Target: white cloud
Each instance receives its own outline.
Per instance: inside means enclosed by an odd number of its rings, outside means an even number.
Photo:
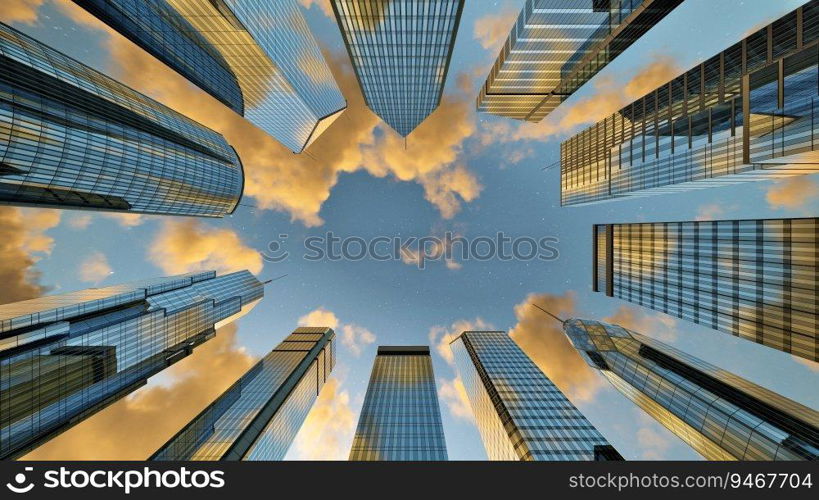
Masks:
[[[341,344],[348,349],[355,357],[359,356],[366,347],[376,342],[377,336],[368,329],[353,323],[342,323],[339,319],[336,314],[322,307],[320,307],[299,318],[298,322],[299,326],[328,327],[334,329]]]
[[[349,348],[355,356],[359,356],[361,353],[363,348],[375,342],[377,337],[367,329],[356,325],[350,324],[348,325],[344,325],[341,330],[341,340],[342,344]]]

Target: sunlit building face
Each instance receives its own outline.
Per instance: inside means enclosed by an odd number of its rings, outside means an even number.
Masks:
[[[243,169],[237,154],[221,135],[191,120],[163,105],[48,47],[4,24],[0,24],[0,204],[173,215],[221,217],[234,211],[243,193]]]
[[[594,225],[594,244],[593,289],[624,300],[813,361],[819,361],[819,351],[816,295],[817,267],[816,253],[819,243],[819,220],[814,218],[799,219],[771,219]]]
[[[463,6],[465,0],[332,0],[332,5],[360,86],[369,108],[400,135],[406,137],[438,107],[444,87]]]
[[[619,198],[673,193],[681,191],[803,174],[819,171],[819,156],[814,138],[819,130],[819,117],[816,113],[819,94],[819,0],[812,1],[749,36],[562,143],[561,148],[561,205],[576,205],[615,200]]]
[[[211,271],[154,279],[102,288],[95,288],[0,305],[0,455],[2,459],[18,457],[144,385],[148,379],[191,353],[195,347],[214,337],[216,328],[251,309],[263,297],[263,285],[247,271],[218,276]]]
[[[221,102],[239,114],[243,114],[244,108],[242,91],[235,75],[222,54],[165,0],[74,0],[79,5]]]
[[[332,329],[321,327],[299,327],[157,451],[150,459],[160,461],[192,460],[197,461],[236,460],[282,460],[335,365],[335,335]]]
[[[167,0],[223,57],[237,79],[243,95],[245,118],[293,151],[299,153],[311,145],[346,109],[346,102],[301,11],[298,0],[216,0],[204,2],[197,0]]]
[[[131,0],[80,0],[80,4],[109,25],[234,110],[294,152],[299,153],[310,146],[346,109],[346,103],[296,0],[149,0],[144,2]]]
[[[619,454],[584,416],[530,359],[504,331],[465,331],[450,344],[458,372],[463,384],[488,456],[490,460],[564,461],[623,460]]]
[[[529,122],[539,122],[681,3],[683,0],[527,0],[500,52],[477,99],[477,110]]]
[[[564,332],[588,364],[599,371],[621,392],[708,460],[816,460],[819,456],[819,412],[809,408],[653,339],[618,326],[591,320],[570,319],[564,323]]]
[[[349,459],[355,461],[444,461],[448,458],[430,353],[428,346],[379,346],[353,442]]]

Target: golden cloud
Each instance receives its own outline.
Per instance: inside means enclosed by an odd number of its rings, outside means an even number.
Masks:
[[[602,380],[586,363],[579,355],[566,337],[562,329],[562,325],[530,304],[536,304],[565,319],[575,315],[575,296],[571,292],[564,295],[538,294],[530,294],[525,301],[515,306],[515,312],[518,322],[510,331],[510,336],[560,390],[575,403],[590,401],[603,385]]]
[[[5,23],[15,23],[34,24],[38,19],[38,10],[46,0],[3,0],[0,4],[0,18]]]
[[[23,457],[24,460],[145,460],[250,368],[256,360],[236,344],[237,327],[232,324],[219,329],[215,337],[194,350],[193,354],[162,372],[171,378],[170,384],[146,386],[82,422]]]
[[[436,325],[431,328],[428,334],[429,342],[433,345],[440,356],[450,365],[454,365],[454,357],[450,347],[450,342],[464,331],[471,331],[490,330],[494,327],[481,318],[477,318],[473,320],[459,320],[452,323],[450,327]]]
[[[33,268],[38,258],[31,252],[50,252],[54,241],[43,232],[59,223],[59,213],[50,210],[46,211],[0,206],[0,281],[3,285],[0,289],[0,304],[30,299],[40,296],[45,290],[39,283],[40,273]]]
[[[299,326],[321,327],[326,327],[334,329],[338,329],[339,321],[336,315],[332,312],[320,307],[299,318],[298,323]]]
[[[245,245],[236,232],[230,229],[209,227],[195,219],[178,219],[165,222],[150,245],[148,251],[148,258],[167,274],[175,274],[203,270],[216,270],[219,274],[247,269],[254,274],[260,273],[263,267],[263,260],[259,252]]]
[[[54,244],[54,239],[44,232],[59,225],[61,218],[61,214],[60,210],[29,208],[19,208],[19,213],[24,222],[25,228],[22,241],[22,249],[28,252],[37,252],[46,254],[50,254]]]
[[[698,213],[694,220],[701,221],[705,221],[716,220],[724,216],[725,212],[724,208],[721,204],[717,203],[712,203],[701,206],[698,210]]]
[[[341,383],[334,376],[327,380],[311,410],[294,440],[290,454],[295,460],[347,460],[352,442],[356,423],[355,415],[351,407],[349,392],[341,389]]]
[[[365,347],[372,344],[376,341],[376,335],[366,328],[353,324],[343,325],[341,332],[341,343],[348,348],[355,356],[359,356]]]
[[[815,362],[801,357],[793,356],[792,359],[798,363],[805,366],[809,369],[814,372],[819,372],[819,362]]]
[[[442,380],[439,387],[438,392],[439,397],[446,406],[452,416],[474,422],[474,417],[463,382],[460,376],[456,376],[453,380]]]
[[[819,195],[819,185],[812,178],[801,176],[796,176],[775,182],[768,190],[766,194],[766,200],[770,208],[775,209],[785,209],[794,210],[807,209],[811,203],[815,201]]]
[[[114,272],[109,264],[106,256],[101,252],[94,252],[81,262],[78,271],[78,276],[81,281],[93,283],[99,283]]]
[[[65,15],[74,22],[81,26],[98,30],[104,31],[111,34],[116,32],[100,21],[93,15],[75,3],[71,0],[51,0],[52,3]]]
[[[92,221],[92,217],[91,214],[85,214],[77,213],[79,214],[74,214],[67,220],[68,226],[74,229],[80,230],[84,230],[89,226]]]
[[[474,24],[473,29],[473,39],[478,40],[483,48],[489,50],[498,48],[508,37],[514,23],[519,16],[519,12],[515,10],[507,9],[500,12],[491,13],[477,19]]]
[[[136,213],[125,213],[103,212],[99,215],[114,220],[119,223],[120,226],[127,228],[138,226],[145,222],[148,217],[147,215]]]
[[[354,356],[359,356],[364,348],[374,343],[377,339],[376,335],[366,328],[355,324],[342,324],[334,313],[322,307],[320,307],[299,318],[298,323],[301,326],[328,327],[337,331],[339,339],[342,345],[348,348]]]
[[[309,9],[314,5],[318,7],[326,16],[330,18],[334,18],[334,14],[330,2],[332,0],[299,0],[299,2],[304,8]]]

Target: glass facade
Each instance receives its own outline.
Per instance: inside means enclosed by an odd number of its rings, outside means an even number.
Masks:
[[[618,326],[595,321],[571,319],[564,323],[564,332],[589,365],[598,370],[621,392],[708,460],[819,460],[819,412],[777,394],[662,343]]]
[[[489,459],[511,461],[568,461],[623,460],[619,454],[584,416],[544,374],[504,331],[465,331],[450,343],[458,372],[462,380]]]
[[[292,333],[154,454],[149,460],[167,461],[186,460],[202,461],[229,460],[282,460],[335,365],[334,334],[333,329],[321,327],[300,327]]]
[[[293,151],[299,153],[311,145],[346,109],[346,102],[307,24],[297,0],[208,0],[164,0],[180,14],[222,56],[238,82],[242,94],[245,118]]]
[[[360,86],[369,108],[400,135],[406,137],[439,106],[444,86],[465,0],[332,0],[332,5]]]
[[[379,346],[349,457],[350,461],[446,461],[448,458],[430,353],[428,346]]]
[[[819,347],[817,343],[819,278],[816,255],[819,242],[819,218],[619,224],[595,226],[593,289],[609,295],[813,361],[819,361]]]
[[[819,87],[819,0],[812,1],[758,31],[561,144],[561,205],[575,205],[608,201],[616,198],[668,193],[819,171],[819,157],[815,145],[819,122],[816,109]]]
[[[483,86],[477,100],[477,110],[529,122],[539,122],[609,63],[680,4],[683,0],[527,0]]]
[[[0,204],[161,214],[220,217],[234,211],[241,197],[243,186],[243,172],[239,158],[222,136],[86,66],[28,37],[4,24],[0,24]]]
[[[222,55],[174,9],[164,0],[73,0],[79,5],[186,78],[238,113],[243,114],[243,97],[237,79]]]
[[[195,347],[213,337],[217,328],[253,307],[263,297],[263,285],[247,271],[218,276],[211,271],[148,280],[102,288],[97,288],[0,305],[0,460],[20,456],[145,384],[147,379],[191,353]]]

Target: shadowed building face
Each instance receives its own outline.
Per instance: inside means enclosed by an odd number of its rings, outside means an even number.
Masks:
[[[215,329],[251,309],[263,297],[263,285],[249,272],[244,271],[217,277],[214,272],[199,272],[38,298],[0,306],[0,458],[7,459],[21,455],[144,385],[149,378],[191,353],[194,348],[215,336]]]
[[[332,5],[360,86],[369,108],[400,135],[406,137],[438,107],[444,87],[462,10],[465,0],[332,0]]]
[[[477,110],[531,122],[539,122],[603,68],[679,5],[683,0],[527,0],[477,98]]]
[[[748,181],[770,179],[819,171],[819,156],[814,138],[819,130],[817,111],[819,93],[819,0],[811,0],[802,7],[773,22],[561,144],[561,205],[575,205],[602,202],[627,197],[672,193]]]
[[[300,327],[292,333],[154,454],[150,459],[160,461],[193,460],[282,460],[335,365],[334,334],[333,329],[322,327]]]
[[[571,342],[590,366],[599,370],[621,392],[708,460],[816,460],[819,456],[819,413],[798,403],[657,341],[615,325],[590,320],[570,319],[564,323],[564,331]]]
[[[504,331],[465,331],[450,343],[459,375],[462,380],[488,456],[490,460],[562,461],[588,460],[622,460],[621,456],[566,397],[537,367]]]
[[[351,450],[350,461],[444,461],[448,459],[429,348],[425,346],[379,346]]]
[[[219,217],[234,211],[242,195],[243,173],[239,158],[221,135],[189,119],[165,106],[46,46],[4,24],[0,24],[0,204],[162,214]]]

